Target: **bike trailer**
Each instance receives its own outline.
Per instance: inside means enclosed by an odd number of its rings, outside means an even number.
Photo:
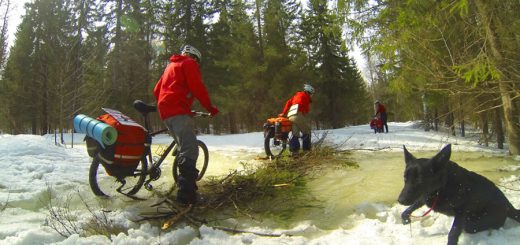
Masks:
[[[104,108],[102,109],[107,113],[95,118],[115,128],[118,134],[116,143],[110,146],[102,147],[96,140],[86,136],[87,150],[91,157],[98,157],[102,162],[106,170],[109,175],[128,175],[133,173],[142,158],[145,148],[145,129],[140,125],[127,116],[118,111],[110,109]]]

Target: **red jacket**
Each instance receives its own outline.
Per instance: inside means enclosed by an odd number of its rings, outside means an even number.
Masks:
[[[376,115],[379,115],[386,112],[385,106],[383,104],[379,103],[380,104],[376,104]]]
[[[170,57],[171,63],[166,67],[164,72],[154,88],[154,95],[157,101],[157,106],[161,119],[163,120],[176,115],[191,114],[191,108],[194,98],[198,99],[201,105],[209,111],[211,110],[212,105],[206,88],[202,81],[198,65],[196,61],[190,57],[181,55],[174,55]]]
[[[287,113],[291,106],[295,104],[299,104],[298,108],[298,112],[300,112],[303,114],[307,114],[310,110],[310,103],[312,103],[311,96],[307,93],[302,91],[298,91],[292,98],[287,101],[284,108],[282,113],[283,115],[287,115]]]

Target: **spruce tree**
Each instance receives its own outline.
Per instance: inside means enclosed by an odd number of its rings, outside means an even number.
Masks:
[[[340,17],[328,8],[327,1],[311,0],[307,11],[306,11],[302,25],[302,32],[305,33],[305,40],[306,50],[309,54],[309,67],[313,69],[316,82],[316,95],[313,99],[315,102],[314,107],[321,126],[325,127],[338,128],[343,127],[347,124],[359,123],[368,119],[372,109],[371,104],[369,103],[365,84],[353,61],[348,55],[343,37],[342,24]]]

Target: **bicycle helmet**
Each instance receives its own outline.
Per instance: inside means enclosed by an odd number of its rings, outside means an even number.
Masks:
[[[314,94],[315,91],[313,87],[309,84],[304,84],[304,88],[303,89],[304,91],[309,93],[310,94]]]
[[[181,53],[185,53],[190,54],[194,56],[198,59],[199,63],[201,60],[202,56],[199,50],[194,47],[190,45],[184,45],[182,49],[181,48]]]
[[[377,100],[373,103],[376,104],[381,103],[379,102],[381,101]]]

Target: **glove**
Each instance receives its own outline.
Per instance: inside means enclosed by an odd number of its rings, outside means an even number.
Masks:
[[[211,115],[211,117],[213,117],[219,113],[219,111],[217,107],[213,106],[211,106],[208,110],[208,111]]]

